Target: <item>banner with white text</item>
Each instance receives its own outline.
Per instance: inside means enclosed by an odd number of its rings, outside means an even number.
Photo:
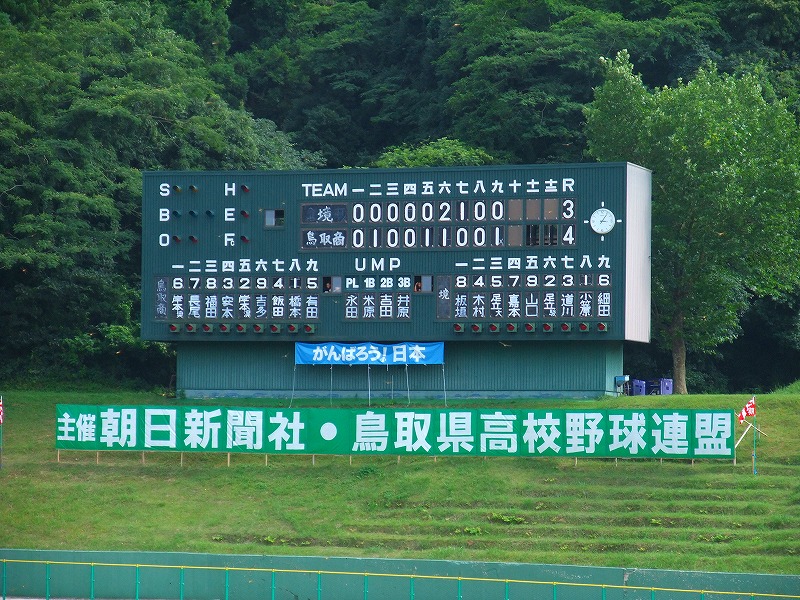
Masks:
[[[374,366],[397,365],[419,365],[442,364],[444,360],[444,342],[417,343],[411,342],[405,342],[393,344],[362,343],[348,344],[330,342],[317,344],[305,343],[295,343],[295,364],[308,365],[367,365]]]
[[[517,410],[491,409],[291,409],[216,407],[56,405],[56,448],[67,450],[112,450],[339,455],[359,454],[386,455],[561,457],[680,458],[734,458],[733,410],[588,410],[541,409]]]

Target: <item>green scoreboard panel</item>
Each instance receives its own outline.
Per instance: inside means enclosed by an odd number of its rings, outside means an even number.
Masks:
[[[164,341],[376,341],[630,340],[649,341],[650,287],[650,171],[627,163],[452,168],[233,172],[145,172],[143,186],[142,337]]]

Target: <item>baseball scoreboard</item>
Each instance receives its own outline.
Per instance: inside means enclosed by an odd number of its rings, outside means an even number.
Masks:
[[[166,341],[376,341],[628,340],[649,341],[650,295],[650,171],[628,163],[405,169],[359,169],[292,171],[145,172],[143,186],[142,336],[146,339]]]

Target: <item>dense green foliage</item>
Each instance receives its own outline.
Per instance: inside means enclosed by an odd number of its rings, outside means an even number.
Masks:
[[[0,378],[87,377],[143,378],[150,384],[167,385],[174,363],[168,347],[137,340],[141,171],[151,169],[251,169],[428,164],[477,164],[588,160],[583,111],[606,76],[600,59],[626,48],[645,89],[669,87],[676,97],[710,60],[721,73],[759,73],[767,106],[781,99],[796,119],[800,103],[800,9],[794,0],[535,0],[410,0],[0,0],[0,321],[5,326],[0,356]],[[777,312],[759,310],[770,293],[793,287],[793,279],[774,269],[775,286],[736,284],[722,305],[727,333],[687,340],[688,380],[704,390],[739,385],[770,387],[798,378],[799,336],[780,333],[797,330],[796,289],[779,301]],[[770,326],[782,336],[758,341],[775,355],[768,373],[742,382],[742,349],[718,344],[737,333],[739,315],[750,305],[748,331]],[[668,375],[656,347],[645,361],[654,371],[634,373],[644,377]],[[698,352],[717,348],[723,353],[707,359]],[[656,320],[656,332],[663,337],[668,331]]]
[[[627,160],[646,165],[654,171],[652,268],[655,330],[672,353],[676,392],[686,393],[685,360],[687,343],[697,350],[712,349],[737,337],[740,317],[751,295],[773,295],[789,292],[800,282],[800,128],[781,102],[767,102],[760,81],[753,75],[739,77],[720,75],[714,68],[701,68],[691,82],[650,93],[635,74],[626,51],[607,63],[607,77],[586,112],[589,153],[603,161]]]
[[[800,459],[794,426],[800,406],[799,395],[759,395],[757,424],[767,435],[757,445],[757,476],[752,475],[752,437],[748,433],[738,450],[738,461],[625,460],[538,458],[403,457],[400,461],[385,457],[343,456],[269,456],[232,454],[229,467],[225,454],[110,452],[61,451],[58,463],[54,447],[55,403],[165,404],[169,401],[157,395],[140,393],[28,392],[5,389],[6,419],[0,493],[5,509],[0,514],[0,548],[197,552],[270,555],[355,556],[564,564],[686,570],[797,574],[800,531]],[[598,400],[597,408],[740,408],[749,397],[741,396],[651,396]],[[515,402],[508,406],[540,407],[553,401]],[[560,407],[585,407],[585,401],[562,401]],[[258,401],[237,399],[237,406],[264,406]],[[735,427],[736,438],[745,427]]]
[[[471,148],[456,140],[442,138],[432,142],[415,145],[406,144],[398,147],[390,147],[373,162],[374,167],[389,168],[430,167],[465,166],[477,166],[493,163],[493,158],[480,148]]]
[[[42,4],[39,17],[13,25],[2,12],[0,112],[0,314],[5,329],[0,376],[85,373],[84,364],[113,377],[135,377],[148,362],[154,379],[169,383],[170,361],[163,346],[141,343],[138,339],[137,309],[141,186],[142,169],[297,168],[307,163],[272,123],[226,104],[196,46],[167,27],[164,7],[144,2],[115,3],[102,0],[86,0],[81,2]]]

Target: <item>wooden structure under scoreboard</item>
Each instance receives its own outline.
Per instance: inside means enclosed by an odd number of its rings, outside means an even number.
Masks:
[[[537,396],[592,397],[616,391],[614,377],[622,375],[623,341],[650,342],[650,171],[629,163],[578,164],[409,169],[369,169],[245,172],[145,172],[143,188],[142,338],[176,343],[178,358],[177,389],[189,396],[343,396],[510,397]],[[295,366],[294,343],[445,342],[444,366]]]

